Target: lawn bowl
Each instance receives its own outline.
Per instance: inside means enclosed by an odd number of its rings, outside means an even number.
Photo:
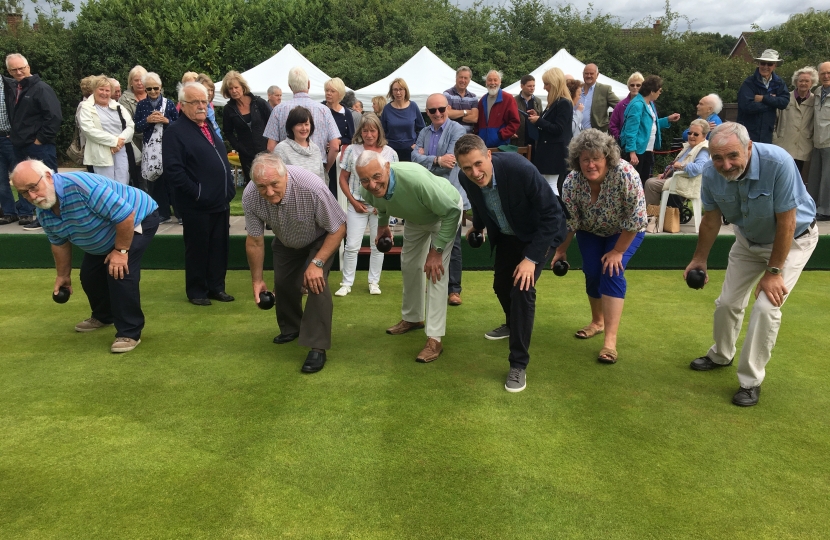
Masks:
[[[569,269],[569,263],[564,260],[559,260],[554,263],[553,268],[553,273],[557,276],[565,276]]]
[[[484,239],[483,234],[479,231],[472,231],[467,235],[468,244],[473,248],[479,248],[483,243]]]
[[[70,296],[70,292],[69,288],[65,287],[60,287],[58,293],[52,295],[53,301],[59,304],[64,304],[69,300]]]
[[[273,292],[265,291],[260,293],[258,307],[263,310],[270,310],[275,304],[275,296]]]
[[[706,273],[702,270],[694,269],[688,272],[686,279],[687,284],[690,288],[695,289],[700,289],[704,287],[706,277]]]
[[[386,253],[390,251],[393,246],[393,238],[387,236],[380,238],[377,242],[376,246],[379,252]]]

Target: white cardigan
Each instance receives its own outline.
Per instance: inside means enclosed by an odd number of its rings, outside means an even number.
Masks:
[[[81,103],[80,114],[80,123],[79,127],[86,139],[83,161],[84,165],[99,166],[113,166],[113,157],[110,148],[116,146],[118,138],[122,138],[127,142],[131,142],[134,131],[134,122],[127,111],[121,106],[121,116],[126,124],[126,128],[118,135],[114,135],[103,130],[95,105],[94,94]],[[116,110],[119,104],[114,100],[110,100],[108,105],[110,109]]]

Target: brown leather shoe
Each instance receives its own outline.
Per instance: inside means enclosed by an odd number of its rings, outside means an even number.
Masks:
[[[413,330],[421,329],[425,326],[423,322],[409,322],[402,319],[400,322],[386,330],[386,333],[392,335],[398,335],[406,333]]]
[[[428,363],[437,359],[443,351],[442,343],[433,338],[429,338],[423,350],[419,354],[416,359],[416,362],[423,363]]]
[[[462,300],[459,293],[450,293],[448,296],[448,304],[452,306],[458,306],[462,304]]]

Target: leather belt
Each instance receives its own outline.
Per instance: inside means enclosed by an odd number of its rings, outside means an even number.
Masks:
[[[814,219],[804,232],[803,232],[794,238],[798,239],[808,234],[812,228],[816,226],[817,222],[815,219]]]

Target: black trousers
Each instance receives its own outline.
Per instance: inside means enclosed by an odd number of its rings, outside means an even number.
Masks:
[[[517,266],[524,258],[524,248],[528,245],[512,235],[502,235],[495,247],[496,253],[494,265],[494,275],[493,288],[505,314],[507,325],[510,329],[509,344],[510,353],[508,359],[511,367],[526,369],[529,362],[529,349],[535,316],[536,287],[532,287],[524,291],[520,290],[520,285],[513,285],[514,279],[513,274]],[[536,282],[540,278],[545,261],[541,260],[536,266],[534,275]]]
[[[185,268],[186,292],[188,299],[205,299],[209,293],[224,292],[229,252],[229,217],[230,209],[214,213],[192,212],[182,213],[183,225],[183,238],[185,246]]]
[[[299,333],[298,344],[305,347],[327,350],[331,348],[331,338],[333,309],[332,294],[328,285],[328,276],[337,251],[325,262],[322,270],[326,284],[322,292],[316,295],[310,289],[304,311],[302,302],[303,298],[301,289],[305,272],[309,265],[313,255],[317,253],[328,235],[324,234],[309,245],[298,249],[286,247],[275,236],[272,244],[274,275],[274,291],[276,298],[276,316],[281,334]]]
[[[641,179],[641,183],[643,187],[647,179],[651,177],[654,163],[654,155],[652,151],[647,151],[642,154],[637,154],[638,164],[635,168],[639,174]]]
[[[157,180],[149,184],[148,188],[151,196],[159,206],[158,212],[163,221],[171,218],[170,208],[172,205],[174,215],[178,218],[183,218],[175,199],[175,190],[171,184],[167,181],[163,173]]]
[[[116,337],[124,337],[136,340],[140,338],[145,322],[144,316],[140,303],[140,292],[139,287],[141,272],[141,260],[146,249],[152,240],[158,228],[159,218],[157,211],[142,221],[142,234],[134,234],[128,257],[128,265],[129,273],[122,279],[115,280],[108,272],[108,265],[104,262],[108,254],[101,255],[85,254],[80,269],[80,278],[83,290],[87,296],[92,312],[92,317],[106,324],[114,323],[116,330]]]
[[[462,293],[462,264],[461,231],[460,225],[452,248],[448,280],[448,293]]]

